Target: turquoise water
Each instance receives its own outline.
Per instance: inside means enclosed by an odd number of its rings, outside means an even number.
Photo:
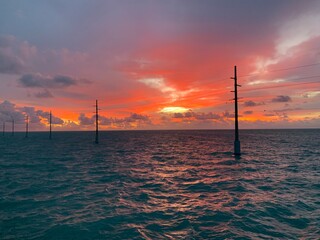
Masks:
[[[232,156],[233,131],[142,131],[102,132],[99,145],[94,144],[94,134],[90,132],[68,132],[54,133],[51,142],[47,133],[31,133],[26,140],[23,133],[16,133],[13,137],[8,134],[0,139],[0,239],[302,239],[318,239],[320,235],[320,161],[319,141],[320,130],[248,130],[240,132],[243,154],[239,160]]]

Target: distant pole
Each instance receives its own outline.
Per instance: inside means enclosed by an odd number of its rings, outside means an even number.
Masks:
[[[95,116],[96,114],[95,118],[96,117],[95,121],[96,120],[95,124],[96,126],[95,143],[98,144],[99,142],[98,135],[99,131],[98,124],[98,100],[96,100],[96,107],[95,105],[96,109],[96,113]]]
[[[238,67],[234,66],[234,78],[231,79],[234,79],[234,92],[235,110],[235,133],[234,150],[234,155],[238,155],[237,156],[241,155],[240,144],[239,135],[238,118],[238,100],[237,87],[241,85],[238,85],[237,82],[237,68]]]
[[[52,139],[52,113],[50,110],[49,123],[49,139]]]
[[[15,131],[14,125],[15,123],[13,118],[12,120],[12,136],[14,136],[14,129]]]
[[[25,138],[28,138],[29,126],[29,117],[27,114],[26,119],[26,133]]]
[[[5,120],[3,123],[3,137],[5,134]]]

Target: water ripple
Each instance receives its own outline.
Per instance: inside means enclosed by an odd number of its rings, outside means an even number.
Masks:
[[[152,131],[130,132],[102,132],[100,145],[92,144],[92,133],[56,133],[53,140],[49,141],[44,133],[31,133],[29,139],[25,139],[17,133],[14,138],[5,138],[0,140],[0,213],[1,217],[0,232],[0,239],[301,239],[315,239],[320,236],[320,203],[319,199],[320,179],[318,140],[319,130],[253,130],[240,132],[245,153],[239,159],[235,159],[232,154],[233,131]]]

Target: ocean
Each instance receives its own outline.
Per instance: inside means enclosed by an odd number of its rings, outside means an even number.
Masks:
[[[53,132],[53,139],[49,140],[48,133],[30,132],[28,138],[24,138],[24,133],[7,134],[0,137],[0,239],[148,239],[320,239],[320,129],[303,130],[240,130],[242,153],[240,158],[233,157],[233,130],[149,131],[112,131],[100,132],[100,144],[94,144],[94,132]]]

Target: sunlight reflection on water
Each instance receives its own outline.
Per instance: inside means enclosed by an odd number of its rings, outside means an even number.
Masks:
[[[27,238],[40,239],[98,239],[102,238],[115,239],[201,239],[245,237],[250,238],[293,238],[306,237],[313,238],[320,235],[318,228],[320,221],[318,193],[319,193],[319,159],[318,141],[319,130],[250,130],[241,132],[242,148],[244,152],[240,159],[235,159],[232,155],[233,131],[150,131],[128,132],[102,132],[100,145],[93,144],[92,133],[55,133],[53,141],[49,141],[44,133],[31,133],[29,139],[24,139],[18,134],[13,138],[7,137],[1,140],[1,217],[1,239]]]

